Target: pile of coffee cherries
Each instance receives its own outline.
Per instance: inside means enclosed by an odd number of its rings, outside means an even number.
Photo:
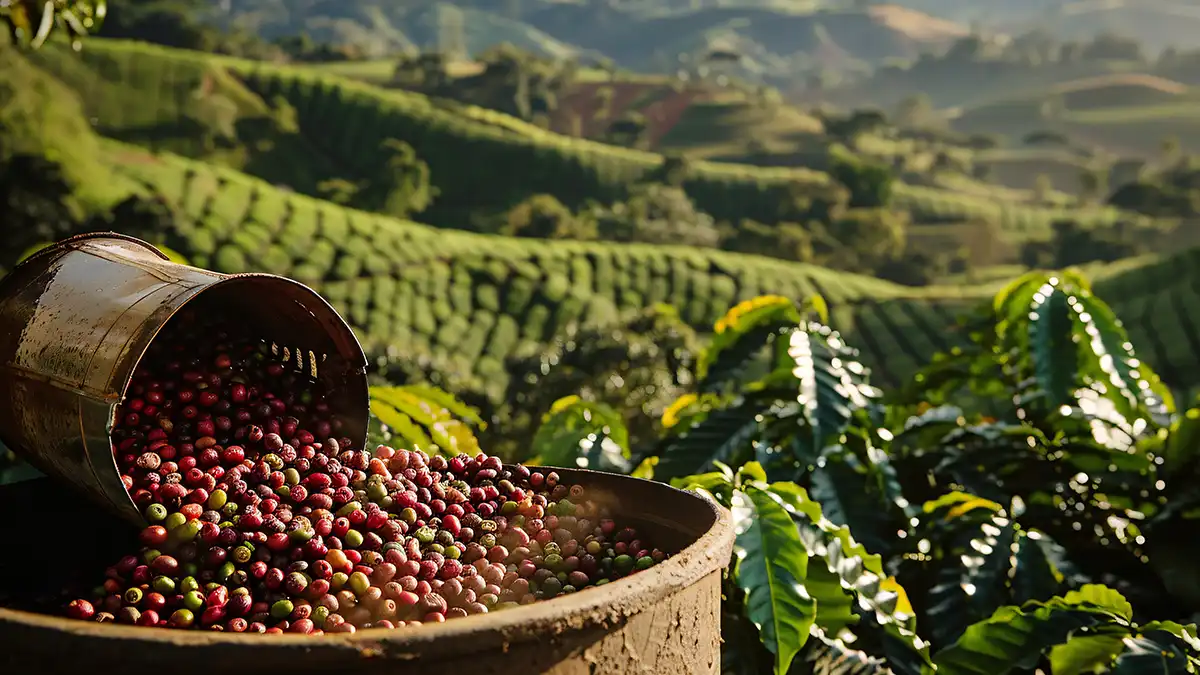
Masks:
[[[143,358],[118,415],[112,441],[124,485],[149,524],[140,533],[141,548],[107,568],[102,586],[65,606],[67,615],[78,619],[167,628],[260,633],[349,633],[368,628],[397,628],[498,611],[604,584],[660,563],[666,555],[640,539],[634,529],[618,527],[579,485],[564,485],[555,471],[538,472],[482,454],[449,457],[381,446],[371,452],[338,435],[343,429],[322,387],[281,364],[274,348],[191,311],[174,318]]]

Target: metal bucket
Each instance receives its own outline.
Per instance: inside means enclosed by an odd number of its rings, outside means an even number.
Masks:
[[[655,482],[585,470],[557,469],[565,483],[583,484],[590,494],[603,500],[619,523],[630,525],[673,556],[657,566],[609,584],[522,607],[413,628],[364,630],[354,634],[304,635],[257,635],[202,631],[181,631],[79,621],[0,607],[0,673],[75,672],[83,661],[91,672],[169,670],[175,675],[208,675],[227,672],[286,673],[290,675],[422,675],[434,672],[495,675],[717,675],[720,671],[720,589],[723,567],[729,562],[734,535],[729,513],[708,499]],[[7,583],[26,596],[55,591],[83,570],[101,570],[137,542],[118,540],[109,521],[90,519],[85,508],[44,498],[47,488],[35,481],[0,488],[0,514],[34,503],[46,505],[15,522],[10,541],[33,541],[63,522],[88,522],[88,527],[74,529],[72,556],[43,555],[31,569],[26,556],[0,556],[0,603]]]
[[[271,344],[278,360],[328,385],[333,410],[350,411],[342,420],[344,435],[365,442],[369,404],[365,353],[347,324],[316,292],[293,280],[266,274],[224,275],[171,262],[147,242],[111,232],[77,236],[36,253],[0,281],[0,441],[41,471],[69,484],[122,519],[141,524],[142,517],[120,480],[110,439],[116,413],[139,361],[161,328],[184,306],[194,302],[244,321],[251,333]]]

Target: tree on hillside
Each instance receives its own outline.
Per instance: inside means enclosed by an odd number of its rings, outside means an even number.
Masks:
[[[846,116],[830,115],[822,115],[821,119],[827,135],[850,147],[854,147],[859,136],[877,132],[887,126],[887,120],[882,111],[867,109],[865,110],[857,110]]]
[[[1163,165],[1170,165],[1178,163],[1182,157],[1181,143],[1178,137],[1174,136],[1166,136],[1160,140],[1160,153]]]
[[[874,271],[888,261],[900,257],[906,248],[909,219],[907,213],[889,209],[869,208],[852,208],[826,228],[831,240],[837,242],[837,247],[817,243],[815,254],[824,258],[823,263],[845,269]]]
[[[502,233],[511,236],[547,239],[563,239],[592,240],[596,238],[596,224],[589,219],[577,217],[553,195],[537,193],[515,206],[508,212]]]
[[[8,267],[32,246],[61,239],[73,233],[77,223],[77,217],[71,205],[73,190],[60,165],[39,154],[29,154],[22,152],[11,153],[0,128],[0,206],[4,214],[4,236],[0,238],[0,266]]]
[[[1038,203],[1047,203],[1054,189],[1051,177],[1044,173],[1040,173],[1035,178],[1033,190],[1034,198]]]
[[[778,208],[778,221],[783,222],[809,223],[814,221],[823,223],[830,222],[840,217],[848,207],[851,197],[850,192],[844,185],[837,183],[830,185],[816,185],[803,181],[795,180],[788,183],[780,200]]]
[[[1098,200],[1103,200],[1107,195],[1108,189],[1108,171],[1104,169],[1093,168],[1089,167],[1081,170],[1079,174],[1080,192],[1080,198],[1083,203],[1089,203]]]
[[[898,126],[915,127],[925,125],[929,123],[934,112],[933,102],[926,93],[918,93],[907,96],[898,104],[893,116],[894,121]]]
[[[657,182],[681,188],[690,176],[692,169],[691,163],[686,155],[675,153],[669,153],[664,156],[662,164],[651,174],[650,178],[653,182]]]
[[[683,189],[656,183],[637,185],[626,201],[606,206],[592,206],[590,216],[595,219],[602,239],[613,241],[715,247],[720,243],[721,235],[712,216],[698,209]]]
[[[639,112],[633,111],[627,113],[607,127],[604,138],[606,142],[616,145],[634,148],[641,148],[645,146],[648,132],[648,125],[645,115]]]
[[[1022,139],[1022,143],[1026,145],[1042,145],[1069,146],[1070,142],[1066,135],[1060,132],[1048,130],[1038,130],[1026,134]]]
[[[1073,220],[1058,220],[1051,224],[1052,235],[1049,241],[1029,241],[1022,247],[1020,255],[1022,264],[1032,268],[1051,269],[1068,267],[1097,261],[1109,262],[1145,253],[1144,237],[1131,233],[1124,223],[1104,228],[1088,228]]]
[[[403,218],[423,212],[432,202],[439,192],[430,182],[430,171],[428,165],[418,157],[415,150],[408,143],[395,139],[387,139],[381,143],[381,147],[388,155],[379,179],[368,183],[359,194],[364,203],[362,207]]]
[[[1083,58],[1091,60],[1126,60],[1142,62],[1147,59],[1141,45],[1134,39],[1122,37],[1112,33],[1103,33],[1095,37],[1091,42],[1084,46],[1082,54]]]
[[[873,162],[838,158],[834,160],[830,169],[830,175],[839,183],[847,188],[850,193],[849,207],[854,208],[869,208],[884,207],[890,202],[894,181],[894,177],[890,168]]]

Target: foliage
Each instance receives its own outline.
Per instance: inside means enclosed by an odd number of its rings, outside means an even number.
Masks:
[[[556,401],[544,418],[533,440],[533,446],[539,454],[526,463],[533,465],[568,466],[628,474],[633,468],[629,460],[629,439],[621,414],[604,404],[584,401],[577,396],[571,396]]]
[[[481,451],[473,428],[486,426],[477,412],[453,396],[435,388],[419,385],[375,386],[370,388],[371,406],[368,440],[369,444],[389,444],[449,456],[465,453],[473,455]]]
[[[412,146],[405,142],[389,138],[382,142],[381,151],[387,155],[385,162],[386,169],[360,193],[366,199],[363,203],[373,210],[396,217],[403,218],[422,212],[431,204],[438,193],[437,189],[431,186],[429,166],[418,157]]]
[[[511,236],[550,239],[564,239],[593,240],[599,237],[594,221],[578,217],[568,208],[551,195],[540,194],[532,196],[513,207],[507,214],[501,233]]]
[[[708,247],[716,247],[720,240],[720,233],[713,218],[697,208],[684,190],[663,184],[649,183],[636,188],[627,200],[607,206],[593,206],[585,216],[594,220],[600,237],[606,241],[627,242],[641,242],[655,244],[678,244]]]
[[[5,234],[0,244],[0,265],[6,266],[15,262],[33,246],[49,241],[56,241],[70,234],[77,225],[77,215],[72,205],[73,186],[63,174],[59,165],[38,154],[19,153],[4,157],[0,147],[0,206],[5,212]]]
[[[1200,492],[1192,487],[1200,409],[1176,416],[1172,395],[1135,355],[1122,325],[1076,271],[1028,274],[1004,288],[969,320],[970,344],[934,360],[909,386],[886,397],[868,384],[869,373],[825,322],[825,301],[763,296],[734,306],[714,327],[713,339],[696,364],[696,386],[663,413],[663,441],[640,461],[640,473],[701,492],[732,509],[738,537],[724,587],[725,673],[868,672],[1000,675],[1011,672],[1191,672],[1200,662],[1200,641],[1187,621],[1200,605],[1200,589],[1184,571],[1197,552],[1190,539]]]
[[[66,31],[77,47],[79,39],[100,27],[106,14],[107,4],[104,0],[53,0],[47,3],[36,0],[11,0],[0,5],[0,20],[19,45],[34,48],[40,47],[49,37],[55,28]]]

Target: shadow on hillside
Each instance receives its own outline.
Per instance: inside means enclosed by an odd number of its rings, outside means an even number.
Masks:
[[[205,127],[195,120],[183,117],[172,121],[136,126],[107,127],[99,124],[95,129],[100,135],[119,141],[144,147],[156,152],[173,152],[190,156],[202,149],[202,139],[205,133]]]

